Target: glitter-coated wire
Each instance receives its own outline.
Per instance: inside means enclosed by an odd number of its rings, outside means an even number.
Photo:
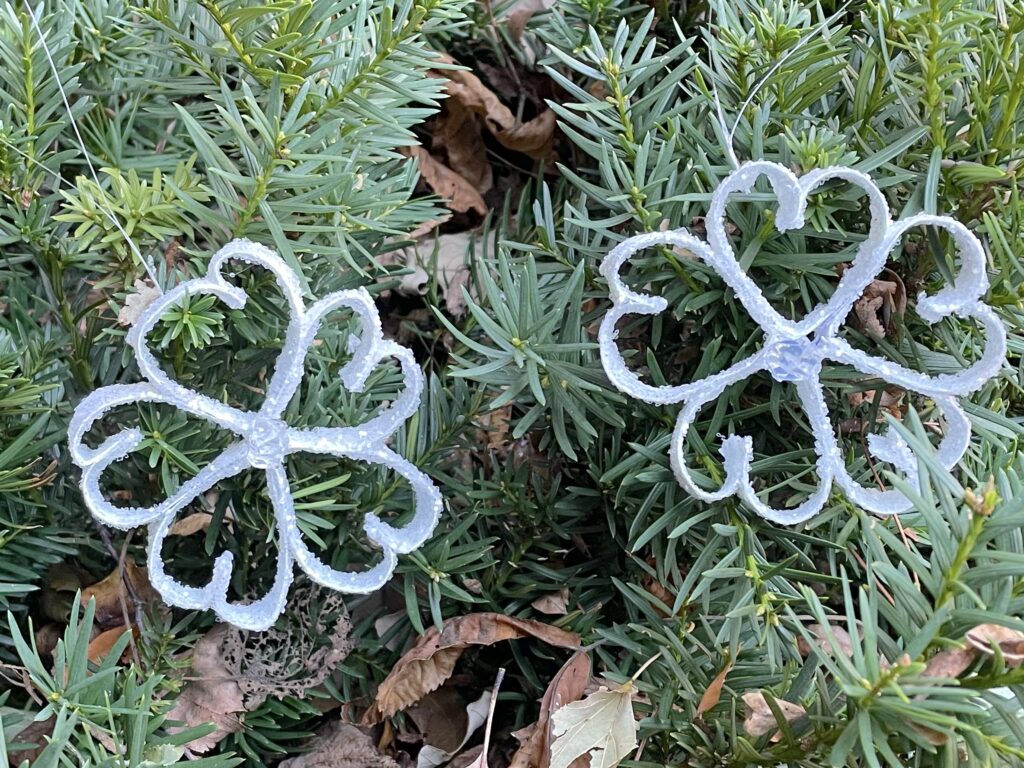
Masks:
[[[683,404],[671,440],[670,457],[673,470],[682,488],[707,503],[737,495],[753,512],[779,524],[795,524],[815,516],[827,502],[834,481],[857,506],[883,516],[907,511],[913,504],[900,490],[865,488],[850,477],[831,424],[819,375],[825,360],[848,365],[862,373],[932,398],[944,415],[946,426],[935,457],[948,470],[961,459],[969,444],[972,426],[956,398],[976,390],[999,371],[1006,354],[1006,331],[994,312],[980,300],[988,288],[983,248],[974,234],[958,221],[946,216],[921,214],[893,223],[885,198],[870,177],[851,168],[835,167],[812,171],[799,178],[783,166],[766,160],[745,163],[724,179],[712,196],[706,221],[707,242],[682,229],[637,235],[617,245],[601,264],[613,305],[601,322],[599,337],[601,359],[610,381],[624,393],[653,404]],[[616,322],[629,314],[656,315],[668,308],[665,298],[632,291],[619,275],[626,261],[640,250],[663,244],[687,249],[720,275],[766,336],[762,349],[722,372],[679,386],[650,386],[629,369],[616,344]],[[768,178],[778,200],[777,229],[781,232],[802,227],[808,196],[824,182],[839,178],[859,187],[867,194],[871,216],[870,230],[832,296],[798,321],[788,320],[775,311],[737,261],[725,231],[725,208],[731,194],[749,192],[760,176]],[[946,229],[957,245],[961,266],[953,282],[933,295],[919,294],[917,312],[929,324],[950,316],[975,320],[985,329],[986,341],[982,357],[956,374],[929,376],[856,349],[836,335],[853,305],[884,267],[889,254],[909,229],[932,226]],[[685,437],[698,412],[735,383],[763,370],[778,382],[793,382],[812,429],[820,485],[802,504],[790,509],[770,508],[757,497],[750,478],[753,450],[751,438],[729,434],[721,445],[725,478],[718,490],[708,492],[699,486],[685,463]],[[906,440],[892,430],[868,437],[868,451],[877,459],[890,462],[912,486],[918,485],[917,459]]]
[[[431,535],[443,508],[440,492],[422,471],[386,446],[385,440],[417,410],[424,381],[411,351],[383,337],[379,313],[365,289],[335,292],[307,307],[303,304],[298,276],[279,256],[261,245],[237,239],[213,255],[206,277],[185,281],[145,308],[127,335],[146,382],[106,386],[90,394],[77,406],[69,426],[70,453],[82,471],[81,486],[87,508],[102,523],[122,529],[149,524],[148,560],[150,580],[168,604],[189,609],[213,609],[221,619],[244,629],[260,631],[272,625],[284,607],[295,563],[319,584],[347,593],[369,593],[381,587],[393,573],[398,555],[413,551]],[[231,259],[261,266],[272,272],[289,305],[290,321],[261,410],[244,412],[175,383],[164,373],[148,346],[147,338],[163,314],[188,296],[209,292],[235,310],[245,307],[246,292],[226,281],[221,272]],[[234,554],[226,551],[216,558],[210,583],[201,587],[185,586],[166,572],[160,550],[178,511],[217,483],[251,467],[265,470],[279,538],[279,553],[274,584],[265,596],[249,604],[230,603],[227,596]],[[368,512],[363,519],[366,537],[381,550],[381,561],[366,571],[341,572],[328,567],[305,545],[299,530],[284,462],[289,454],[300,451],[335,456],[390,468],[409,482],[414,496],[414,517],[399,529]],[[91,449],[82,441],[94,423],[113,407],[142,402],[169,404],[235,433],[240,438],[166,500],[148,508],[114,506],[102,493],[99,480],[107,467],[128,455],[144,439],[139,428],[126,429]],[[302,379],[305,355],[326,315],[339,308],[348,308],[360,319],[360,333],[349,341],[353,356],[339,374],[348,390],[361,392],[372,370],[386,358],[398,359],[404,379],[404,389],[389,406],[365,423],[352,426],[303,429],[289,427],[280,417]]]

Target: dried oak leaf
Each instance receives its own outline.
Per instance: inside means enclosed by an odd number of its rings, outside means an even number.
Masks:
[[[571,657],[550,682],[541,700],[538,721],[512,734],[520,741],[520,747],[514,755],[508,768],[545,768],[551,763],[551,739],[552,715],[567,704],[577,701],[583,696],[591,677],[591,663],[588,653],[579,651]]]
[[[1007,665],[1013,667],[1020,666],[1024,661],[1024,632],[1000,625],[992,624],[981,624],[968,631],[965,636],[966,641],[974,648],[986,655],[994,655],[993,646],[998,646]]]
[[[434,156],[447,158],[447,165],[472,185],[481,195],[493,188],[493,171],[487,155],[487,149],[481,134],[481,126],[479,117],[455,99],[448,99],[443,102],[442,111],[434,122],[431,146],[431,152]]]
[[[408,156],[414,158],[418,161],[420,173],[424,181],[436,193],[447,201],[447,206],[453,211],[461,213],[472,211],[484,217],[488,210],[486,203],[476,188],[467,180],[431,155],[421,147],[410,147],[403,151]]]
[[[778,722],[775,715],[762,692],[748,692],[742,696],[747,712],[743,725],[744,730],[750,735],[757,737],[770,733],[776,733],[773,740],[777,737]],[[775,702],[786,722],[793,722],[805,716],[807,711],[801,706],[776,697]]]
[[[540,622],[516,618],[495,613],[476,613],[447,620],[441,631],[432,626],[399,661],[379,686],[374,704],[363,717],[364,724],[371,724],[385,717],[390,717],[439,687],[450,677],[458,660],[466,648],[477,645],[487,646],[505,640],[533,637],[554,646],[576,650],[580,647],[579,635]]]
[[[278,768],[399,768],[398,763],[378,750],[372,739],[355,726],[337,721],[325,727],[311,740],[311,750],[297,757],[286,759],[279,764]]]

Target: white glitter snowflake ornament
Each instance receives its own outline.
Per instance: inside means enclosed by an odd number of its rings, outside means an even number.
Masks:
[[[954,467],[968,447],[972,427],[956,398],[978,389],[999,371],[1006,354],[1006,332],[994,312],[980,300],[988,287],[984,253],[978,239],[964,225],[949,217],[921,214],[893,223],[884,195],[867,175],[849,168],[836,167],[812,171],[798,178],[782,165],[765,161],[747,162],[729,175],[713,193],[706,221],[707,242],[683,229],[637,235],[616,246],[602,262],[601,271],[608,282],[613,306],[602,320],[599,337],[602,362],[611,382],[628,395],[656,404],[683,403],[673,434],[669,457],[680,486],[701,500],[711,503],[736,494],[752,511],[776,523],[793,524],[809,519],[824,507],[834,482],[861,508],[884,516],[910,510],[911,502],[901,491],[864,488],[849,475],[831,424],[819,375],[827,361],[850,365],[861,373],[930,397],[942,411],[946,424],[935,458],[948,469]],[[666,299],[630,290],[623,282],[619,272],[633,253],[661,244],[687,249],[720,275],[766,336],[761,350],[723,371],[695,382],[674,386],[645,385],[628,367],[615,343],[617,320],[629,314],[655,315],[667,309]],[[775,226],[780,232],[802,227],[808,195],[827,180],[840,179],[862,188],[870,201],[871,228],[829,301],[818,305],[800,321],[787,320],[774,310],[738,262],[725,231],[725,206],[731,194],[748,192],[762,175],[768,179],[779,202]],[[855,349],[837,334],[852,306],[885,265],[888,256],[909,229],[929,226],[945,229],[956,243],[961,267],[954,280],[934,295],[919,295],[917,313],[929,324],[950,316],[974,320],[984,328],[987,341],[981,358],[960,373],[929,376]],[[729,435],[721,446],[726,479],[716,491],[704,491],[696,482],[684,460],[685,437],[698,412],[721,395],[727,387],[763,370],[777,381],[793,383],[811,426],[817,458],[818,488],[804,502],[791,509],[771,509],[756,496],[750,477],[753,452],[751,438]],[[890,462],[913,486],[918,484],[917,459],[903,437],[891,431],[868,437],[868,450],[875,458]]]
[[[417,549],[431,534],[442,510],[441,494],[425,474],[385,445],[388,437],[418,409],[424,377],[409,350],[383,337],[379,315],[368,293],[364,289],[335,292],[307,307],[303,304],[298,276],[280,257],[263,246],[237,239],[215,253],[205,277],[184,282],[145,307],[127,335],[146,382],[107,386],[92,393],[77,406],[69,428],[70,452],[82,472],[81,486],[87,507],[100,522],[122,529],[149,524],[148,562],[150,579],[167,603],[187,609],[212,609],[221,618],[241,628],[260,631],[272,625],[284,607],[295,564],[321,585],[347,593],[368,593],[384,585],[396,567],[397,555]],[[232,308],[243,309],[247,298],[245,292],[227,282],[221,272],[232,259],[264,267],[273,274],[290,308],[290,321],[261,410],[247,413],[179,385],[166,375],[149,349],[148,336],[164,313],[190,296],[208,292]],[[249,468],[265,470],[280,546],[274,584],[265,596],[249,604],[230,603],[227,594],[234,554],[225,551],[216,559],[211,580],[205,587],[190,587],[167,574],[160,550],[177,513],[216,483]],[[300,535],[284,461],[293,452],[324,454],[388,467],[410,482],[414,499],[414,516],[403,528],[395,528],[369,512],[364,517],[366,537],[381,550],[381,562],[362,572],[339,572],[325,565],[308,547]],[[106,500],[99,483],[105,468],[128,455],[144,439],[139,429],[127,429],[103,441],[97,448],[87,448],[82,439],[97,420],[114,407],[141,402],[166,403],[235,433],[240,438],[163,502],[147,508],[119,508]],[[326,315],[341,307],[351,310],[360,320],[360,333],[349,342],[353,356],[340,373],[343,384],[351,391],[361,391],[373,369],[386,358],[398,359],[404,378],[404,390],[388,407],[364,424],[303,429],[289,427],[280,417],[302,379],[306,353]]]

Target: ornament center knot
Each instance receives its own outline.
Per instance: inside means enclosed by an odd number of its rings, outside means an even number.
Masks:
[[[771,376],[778,382],[790,382],[811,379],[819,373],[822,362],[822,350],[818,339],[804,338],[784,339],[770,342],[767,354],[766,367]]]
[[[274,464],[279,463],[287,452],[288,446],[288,425],[280,419],[257,415],[253,420],[247,439],[247,455],[250,465],[255,468],[265,469]]]

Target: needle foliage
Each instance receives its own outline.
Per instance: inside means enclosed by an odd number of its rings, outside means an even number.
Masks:
[[[619,684],[656,656],[636,682],[640,748],[624,765],[944,768],[1024,765],[1024,472],[1021,375],[1024,208],[1018,181],[1024,148],[1024,7],[999,0],[676,0],[539,2],[521,34],[502,21],[519,4],[444,0],[154,0],[49,0],[0,6],[0,599],[11,612],[0,638],[8,694],[0,709],[7,747],[48,723],[35,766],[159,766],[185,759],[188,740],[212,727],[172,734],[167,715],[181,693],[188,650],[215,624],[212,615],[179,611],[144,616],[98,665],[87,658],[94,609],[76,597],[58,618],[60,642],[42,649],[58,571],[70,564],[96,581],[128,558],[145,564],[144,534],[101,531],[85,510],[64,439],[73,407],[95,387],[139,380],[122,316],[145,291],[202,275],[214,250],[240,236],[269,245],[300,273],[308,297],[364,285],[378,298],[388,333],[414,349],[428,376],[421,411],[393,437],[393,446],[435,479],[447,504],[434,538],[402,562],[382,594],[348,599],[354,649],[314,698],[266,697],[198,765],[263,765],[296,755],[333,706],[365,708],[408,641],[449,618],[483,610],[546,621],[582,634],[602,677]],[[738,161],[773,159],[799,172],[841,163],[873,175],[897,219],[923,211],[952,215],[972,228],[985,245],[993,305],[1010,333],[1004,370],[965,403],[975,434],[962,464],[950,473],[933,459],[941,420],[933,402],[835,365],[822,378],[850,473],[867,487],[901,481],[865,450],[868,433],[897,429],[921,459],[912,513],[882,520],[853,506],[836,489],[820,515],[792,529],[766,523],[732,499],[708,506],[686,495],[668,467],[675,409],[627,399],[604,378],[595,331],[610,302],[598,264],[613,245],[639,232],[684,226],[701,235],[711,193]],[[448,220],[445,231],[477,227],[464,313],[449,310],[439,269],[421,299],[397,299],[402,261],[387,257],[448,213],[425,186],[410,148],[431,143],[429,122],[447,95],[443,51],[476,72],[515,72],[524,93],[538,81],[557,122],[554,154],[546,163],[487,145],[496,180],[484,221]],[[663,316],[620,325],[620,346],[648,382],[673,385],[719,372],[759,348],[762,333],[716,274],[686,253],[664,249],[639,254],[626,280],[669,300]],[[867,232],[867,203],[857,189],[834,183],[813,195],[804,228],[781,234],[774,229],[775,200],[765,186],[729,206],[727,230],[738,258],[780,312],[797,318],[828,297]],[[241,408],[259,407],[288,318],[271,276],[249,269],[236,277],[251,297],[243,312],[198,295],[164,316],[150,340],[174,380]],[[959,370],[981,355],[983,330],[955,317],[929,327],[914,312],[918,291],[935,292],[957,269],[955,248],[941,232],[917,232],[892,253],[876,326],[853,312],[842,334],[854,345],[932,375]],[[717,447],[729,433],[753,435],[756,485],[765,501],[792,507],[817,488],[810,430],[792,387],[754,375],[702,411],[688,441],[692,465],[712,483],[723,475]],[[412,497],[404,483],[368,464],[301,455],[288,460],[300,528],[313,548],[336,569],[358,568],[376,557],[360,530],[366,510],[402,519]],[[217,553],[234,551],[233,598],[253,598],[273,583],[277,538],[261,472],[229,477],[181,514],[208,512],[206,527],[171,540],[164,553],[172,574],[195,585],[207,582]],[[137,425],[144,443],[103,480],[113,497],[141,506],[161,500],[220,454],[231,434],[161,405],[119,408],[89,440]],[[338,377],[353,324],[345,316],[322,327],[285,418],[295,427],[363,422],[403,387],[396,367],[382,364],[362,394],[345,391]],[[506,667],[491,765],[503,766],[516,744],[507,734],[537,719],[537,700],[564,661],[538,643],[506,644],[464,656],[464,684],[478,695]],[[954,674],[935,663],[980,625],[999,625],[1020,644],[978,649]],[[775,727],[745,725],[744,694],[761,693]],[[540,613],[535,600],[565,590],[565,615]],[[496,87],[514,113],[526,98]],[[804,708],[805,716],[787,719],[777,700]]]

